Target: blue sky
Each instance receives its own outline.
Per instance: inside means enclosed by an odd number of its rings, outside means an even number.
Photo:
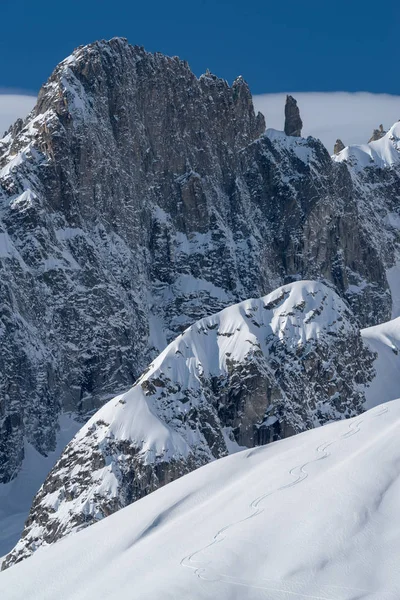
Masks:
[[[127,37],[131,43],[145,46],[149,51],[159,51],[186,59],[197,76],[208,69],[231,82],[240,73],[248,81],[254,94],[288,91],[332,91],[336,90],[382,92],[400,95],[400,79],[397,75],[399,1],[373,2],[369,0],[317,0],[243,0],[239,2],[232,0],[154,1],[142,0],[70,0],[64,3],[47,0],[1,0],[0,13],[3,26],[0,38],[0,93],[10,89],[37,92],[56,64],[78,46],[98,39],[119,36]]]

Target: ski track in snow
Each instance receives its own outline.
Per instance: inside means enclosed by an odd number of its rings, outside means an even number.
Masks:
[[[261,579],[261,582],[268,581],[280,586],[279,588],[254,583],[222,573],[215,573],[218,579],[207,577],[207,569],[212,568],[212,562],[197,561],[192,559],[197,555],[224,541],[226,532],[238,525],[256,517],[266,510],[259,505],[269,497],[299,484],[308,477],[308,473],[305,469],[308,465],[316,463],[329,457],[331,453],[326,450],[336,443],[349,438],[357,434],[364,419],[361,418],[349,424],[349,431],[330,441],[320,444],[314,451],[320,455],[316,458],[296,466],[289,470],[289,475],[295,477],[295,479],[279,487],[256,498],[250,503],[249,507],[253,512],[247,516],[223,527],[216,533],[210,543],[186,556],[180,562],[181,566],[191,569],[199,579],[211,582],[220,582],[259,590],[267,592],[273,592],[289,596],[293,596],[315,600],[346,600],[338,597],[329,595],[317,596],[282,588],[281,586],[289,585],[283,582],[269,579]],[[330,595],[333,590],[354,591],[362,594],[356,597],[360,600],[370,591],[364,589],[332,585],[319,585],[326,589]],[[371,418],[376,418],[387,413],[389,409],[386,405],[382,410],[381,406]],[[250,457],[255,450],[251,449],[246,456]],[[301,585],[301,581],[297,584],[290,583],[290,585]],[[196,565],[195,563],[201,564],[201,566]],[[321,589],[322,594],[326,593]]]

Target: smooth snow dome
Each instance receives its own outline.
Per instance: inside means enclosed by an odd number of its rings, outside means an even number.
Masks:
[[[309,599],[328,600],[397,600],[400,596],[400,523],[398,517],[398,500],[400,493],[400,446],[398,442],[400,422],[400,399],[375,408],[356,418],[331,424],[266,446],[244,451],[216,461],[187,475],[87,529],[64,539],[0,574],[0,597],[5,600],[154,600],[159,598],[165,600],[267,600]]]
[[[310,93],[298,92],[288,92],[297,100],[303,124],[302,136],[306,137],[310,135],[320,139],[331,154],[336,140],[340,138],[346,146],[350,144],[366,144],[370,138],[373,130],[382,124],[387,131],[400,117],[400,96],[394,96],[387,94],[374,94],[366,92],[353,93],[345,92],[314,92]],[[254,96],[253,101],[256,111],[262,112],[266,119],[267,128],[283,130],[284,126],[284,110],[286,94],[264,94]]]
[[[11,125],[19,118],[25,118],[33,108],[36,102],[36,97],[27,95],[5,94],[0,94],[0,139]]]

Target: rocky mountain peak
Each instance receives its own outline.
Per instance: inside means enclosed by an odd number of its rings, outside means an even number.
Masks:
[[[337,139],[334,146],[334,154],[336,155],[340,153],[345,147],[341,139]]]
[[[116,120],[129,130],[138,117],[145,126],[146,132],[138,133],[138,142],[147,142],[159,161],[161,153],[159,146],[170,140],[170,160],[168,165],[158,165],[168,168],[173,160],[175,171],[186,167],[178,158],[188,152],[190,145],[198,141],[200,121],[206,128],[218,128],[223,139],[232,147],[240,148],[258,138],[265,130],[264,119],[261,114],[255,115],[249,88],[242,78],[238,78],[231,88],[226,82],[209,72],[197,79],[191,71],[187,62],[158,53],[153,54],[138,46],[131,46],[124,38],[115,38],[108,41],[97,42],[77,49],[57,67],[48,81],[40,91],[35,112],[37,116],[52,107],[65,126],[83,121],[87,126],[97,118],[105,119],[115,128]],[[170,136],[178,137],[181,132],[186,143],[177,148]]]
[[[285,120],[284,131],[286,135],[296,137],[301,137],[301,132],[303,124],[300,116],[300,112],[298,107],[297,102],[291,95],[287,95],[286,99],[285,110]]]
[[[395,227],[399,185],[396,171],[371,173],[366,184],[340,153],[336,164],[318,139],[290,137],[281,132],[264,134],[264,119],[255,115],[248,86],[240,77],[230,87],[226,81],[207,74],[197,78],[182,60],[148,52],[119,38],[79,48],[58,66],[40,92],[36,109],[0,141],[0,328],[4,352],[0,353],[0,482],[7,482],[19,474],[26,447],[45,455],[56,447],[60,412],[69,412],[83,422],[112,397],[129,389],[146,367],[176,336],[198,320],[251,297],[261,297],[287,282],[309,279],[330,281],[364,325],[389,319],[392,305],[386,271],[394,265],[398,239]],[[397,165],[399,136],[395,128],[373,146],[385,143],[390,152],[390,164]],[[291,135],[302,130],[297,105],[292,98],[292,120]]]
[[[387,132],[384,129],[382,124],[380,124],[378,128],[373,130],[373,134],[372,135],[368,141],[368,143],[379,140],[380,139],[385,136]]]

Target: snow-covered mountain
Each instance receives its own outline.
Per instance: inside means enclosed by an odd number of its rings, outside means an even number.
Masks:
[[[42,544],[52,543],[67,533],[91,524],[195,468],[243,447],[252,447],[294,434],[330,421],[351,417],[362,412],[365,400],[363,388],[373,377],[372,363],[374,357],[363,345],[357,322],[346,304],[333,290],[317,282],[298,282],[282,287],[262,299],[245,301],[195,323],[166,348],[145,372],[130,391],[110,401],[92,417],[67,447],[35,498],[22,538],[4,564],[4,568],[34,552]]]
[[[395,264],[398,233],[393,224],[398,216],[399,177],[396,165],[375,173],[375,185],[352,176],[346,161],[335,163],[318,140],[265,133],[264,118],[255,115],[249,90],[241,77],[231,86],[209,73],[197,79],[184,61],[148,52],[119,38],[83,46],[61,63],[41,90],[36,107],[24,122],[18,121],[0,143],[0,281],[2,353],[0,359],[0,481],[9,482],[21,469],[26,441],[44,456],[56,448],[59,412],[71,412],[84,420],[114,395],[129,388],[151,360],[180,332],[197,320],[245,298],[260,297],[287,282],[302,279],[331,280],[365,327],[391,318],[391,295],[386,274]]]
[[[393,125],[387,133],[379,139],[362,145],[351,145],[346,147],[339,153],[331,158],[337,162],[345,162],[351,165],[352,169],[361,170],[367,167],[376,167],[382,169],[388,167],[392,167],[400,163],[400,121]]]
[[[8,511],[15,489],[28,489],[32,479],[27,475],[31,457],[39,453],[48,467],[59,451],[64,413],[83,423],[116,394],[121,395],[106,406],[103,424],[97,413],[64,454],[35,499],[23,540],[11,560],[29,554],[35,547],[104,516],[195,467],[243,446],[261,443],[334,419],[363,411],[364,384],[378,373],[366,393],[368,405],[397,396],[397,375],[382,388],[380,375],[389,364],[397,366],[387,333],[363,333],[365,346],[359,336],[359,325],[369,328],[400,315],[400,169],[397,124],[384,137],[362,148],[349,147],[332,160],[318,139],[289,136],[265,127],[264,118],[254,112],[250,91],[241,77],[230,86],[209,72],[197,79],[184,61],[148,52],[119,38],[80,47],[57,67],[40,92],[37,104],[27,119],[17,121],[0,143],[0,496],[0,515],[12,520],[12,536],[19,516]],[[277,309],[289,302],[278,321],[285,336],[272,326],[274,316],[264,309],[265,295],[283,284],[289,295],[276,291]],[[209,317],[221,336],[196,322],[242,300],[244,313],[230,307],[227,330],[217,315]],[[145,421],[129,416],[135,427],[120,424],[132,404],[143,409],[154,427],[151,435]],[[124,394],[153,359],[162,353],[128,394]],[[309,339],[306,314],[315,310]],[[287,285],[304,279],[316,280],[294,288]],[[252,344],[235,330],[251,331]],[[191,325],[190,329],[168,347],[168,343]],[[292,117],[300,124],[295,101]],[[182,355],[169,354],[175,343]],[[374,365],[368,348],[378,352]],[[199,365],[198,351],[207,357]]]
[[[398,513],[400,448],[399,442],[400,400],[375,408],[356,418],[327,425],[263,447],[244,451],[209,464],[153,493],[95,525],[48,548],[41,549],[32,557],[0,574],[0,597],[4,600],[143,600],[189,598],[193,600],[219,599],[264,600],[310,599],[327,600],[396,600],[400,594],[400,572],[398,565],[400,542]]]

